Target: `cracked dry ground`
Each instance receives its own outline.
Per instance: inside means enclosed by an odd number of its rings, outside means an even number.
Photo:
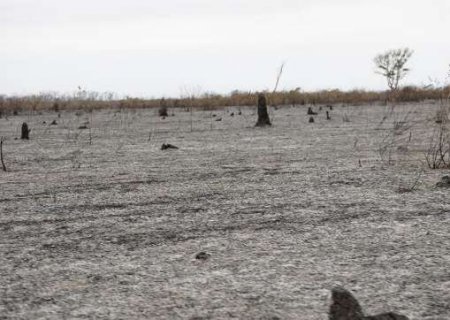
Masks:
[[[450,190],[435,188],[435,184],[446,171],[428,169],[423,161],[437,105],[411,105],[397,108],[395,114],[380,124],[386,109],[380,106],[335,107],[328,122],[323,111],[309,125],[305,107],[285,107],[270,111],[274,127],[253,129],[256,108],[243,109],[242,116],[229,116],[234,109],[193,112],[192,127],[190,113],[175,109],[175,117],[160,119],[154,110],[104,110],[92,113],[63,112],[59,119],[55,113],[27,114],[0,119],[0,135],[5,137],[4,152],[8,173],[0,172],[0,319],[285,319],[327,319],[331,288],[339,284],[352,291],[368,314],[393,311],[407,315],[410,319],[441,320],[450,319]],[[391,166],[381,159],[379,151],[404,114],[409,114],[408,130],[392,135]],[[24,120],[32,128],[30,141],[14,140]],[[160,151],[161,143],[172,143],[181,149]],[[80,124],[90,122],[92,143],[89,145],[89,130],[78,130]],[[194,259],[200,251],[210,254],[207,260]],[[417,181],[414,192],[399,192]],[[223,118],[221,122],[213,121],[212,112]],[[54,119],[59,123],[55,126],[44,125]]]

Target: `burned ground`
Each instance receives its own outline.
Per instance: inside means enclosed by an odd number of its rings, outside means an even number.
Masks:
[[[284,107],[269,111],[273,127],[255,128],[256,109],[242,109],[242,115],[229,117],[226,110],[213,112],[223,121],[216,122],[209,111],[179,112],[174,117],[160,118],[154,110],[105,110],[92,113],[62,112],[57,125],[45,125],[56,118],[56,113],[22,114],[0,119],[0,135],[5,137],[4,156],[8,171],[0,174],[0,319],[228,319],[327,319],[331,287],[342,286],[355,293],[368,314],[394,311],[416,319],[437,320],[450,318],[450,213],[449,190],[434,187],[447,170],[429,170],[424,161],[437,104],[400,106],[382,123],[387,108],[380,106],[334,107],[327,122],[325,110],[317,115],[314,123],[308,123],[307,107]],[[26,121],[31,129],[30,140],[20,140],[20,125]],[[175,144],[179,149],[161,151],[163,143]],[[407,130],[398,130],[399,122],[408,122]],[[195,259],[199,252],[207,253],[207,259]],[[84,124],[89,130],[77,129]]]

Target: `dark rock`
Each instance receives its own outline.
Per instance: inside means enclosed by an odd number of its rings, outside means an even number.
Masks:
[[[171,144],[162,144],[161,149],[161,150],[174,149],[180,149],[176,146]]]
[[[57,121],[55,120],[54,120],[49,124],[52,125],[57,125]]]
[[[333,110],[333,106],[331,105],[327,105],[327,107],[331,110]]]
[[[82,125],[78,127],[78,129],[83,130],[84,129],[88,129],[87,125]]]
[[[200,252],[195,255],[195,259],[200,260],[205,260],[209,259],[210,256],[211,255],[205,252]]]
[[[364,315],[361,307],[356,299],[350,292],[345,289],[341,287],[336,287],[331,290],[332,296],[332,303],[330,307],[329,314],[329,320],[364,320]]]
[[[231,115],[229,116],[233,117],[234,116],[234,112],[233,112],[229,114]]]
[[[450,176],[443,176],[440,181],[436,184],[436,187],[441,188],[450,188]]]
[[[314,123],[314,118],[312,117],[309,118],[309,123]]]
[[[330,307],[329,314],[329,320],[409,320],[408,317],[392,312],[384,313],[372,316],[365,316],[360,305],[354,296],[350,292],[345,289],[341,287],[336,287],[331,290],[332,294],[332,303]]]
[[[214,120],[216,121],[222,121],[222,118],[218,118],[216,119]]]

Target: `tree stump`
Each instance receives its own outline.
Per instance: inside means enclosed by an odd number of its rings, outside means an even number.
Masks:
[[[307,114],[308,115],[317,115],[317,113],[313,111],[311,107],[308,107]]]
[[[329,113],[330,112],[326,111],[326,118],[327,120],[331,120],[330,115],[329,117]]]
[[[258,127],[271,126],[271,124],[267,109],[267,103],[265,95],[261,93],[261,94],[258,95],[258,118],[257,122],[255,126]]]
[[[29,130],[27,123],[24,122],[22,125],[21,134],[21,139],[25,139],[28,140],[29,138],[29,134],[31,130],[30,128]]]
[[[160,107],[158,112],[160,117],[168,117],[168,110],[166,102],[164,98],[163,97],[160,101]]]

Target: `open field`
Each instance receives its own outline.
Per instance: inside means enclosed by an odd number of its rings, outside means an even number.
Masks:
[[[438,104],[400,106],[380,125],[386,110],[383,106],[337,107],[330,111],[331,121],[325,119],[325,107],[310,124],[305,107],[285,107],[270,111],[273,128],[254,128],[256,108],[243,108],[240,116],[237,108],[191,113],[181,111],[163,120],[157,116],[157,110],[101,110],[93,113],[66,111],[29,115],[23,114],[0,119],[0,135],[6,138],[3,150],[8,172],[0,172],[0,319],[285,319],[326,320],[331,288],[339,284],[352,291],[368,314],[394,311],[418,320],[450,320],[450,189],[435,188],[435,184],[449,171],[428,169],[424,160]],[[23,120],[32,129],[29,141],[17,140]],[[380,151],[387,141],[392,141],[389,166],[386,148],[381,161]],[[179,150],[159,150],[163,142],[177,145]],[[205,260],[194,259],[201,250],[211,255]],[[404,129],[394,131],[394,121]],[[413,192],[403,192],[417,182]],[[77,129],[85,124],[92,129]],[[54,119],[58,125],[48,125]]]

